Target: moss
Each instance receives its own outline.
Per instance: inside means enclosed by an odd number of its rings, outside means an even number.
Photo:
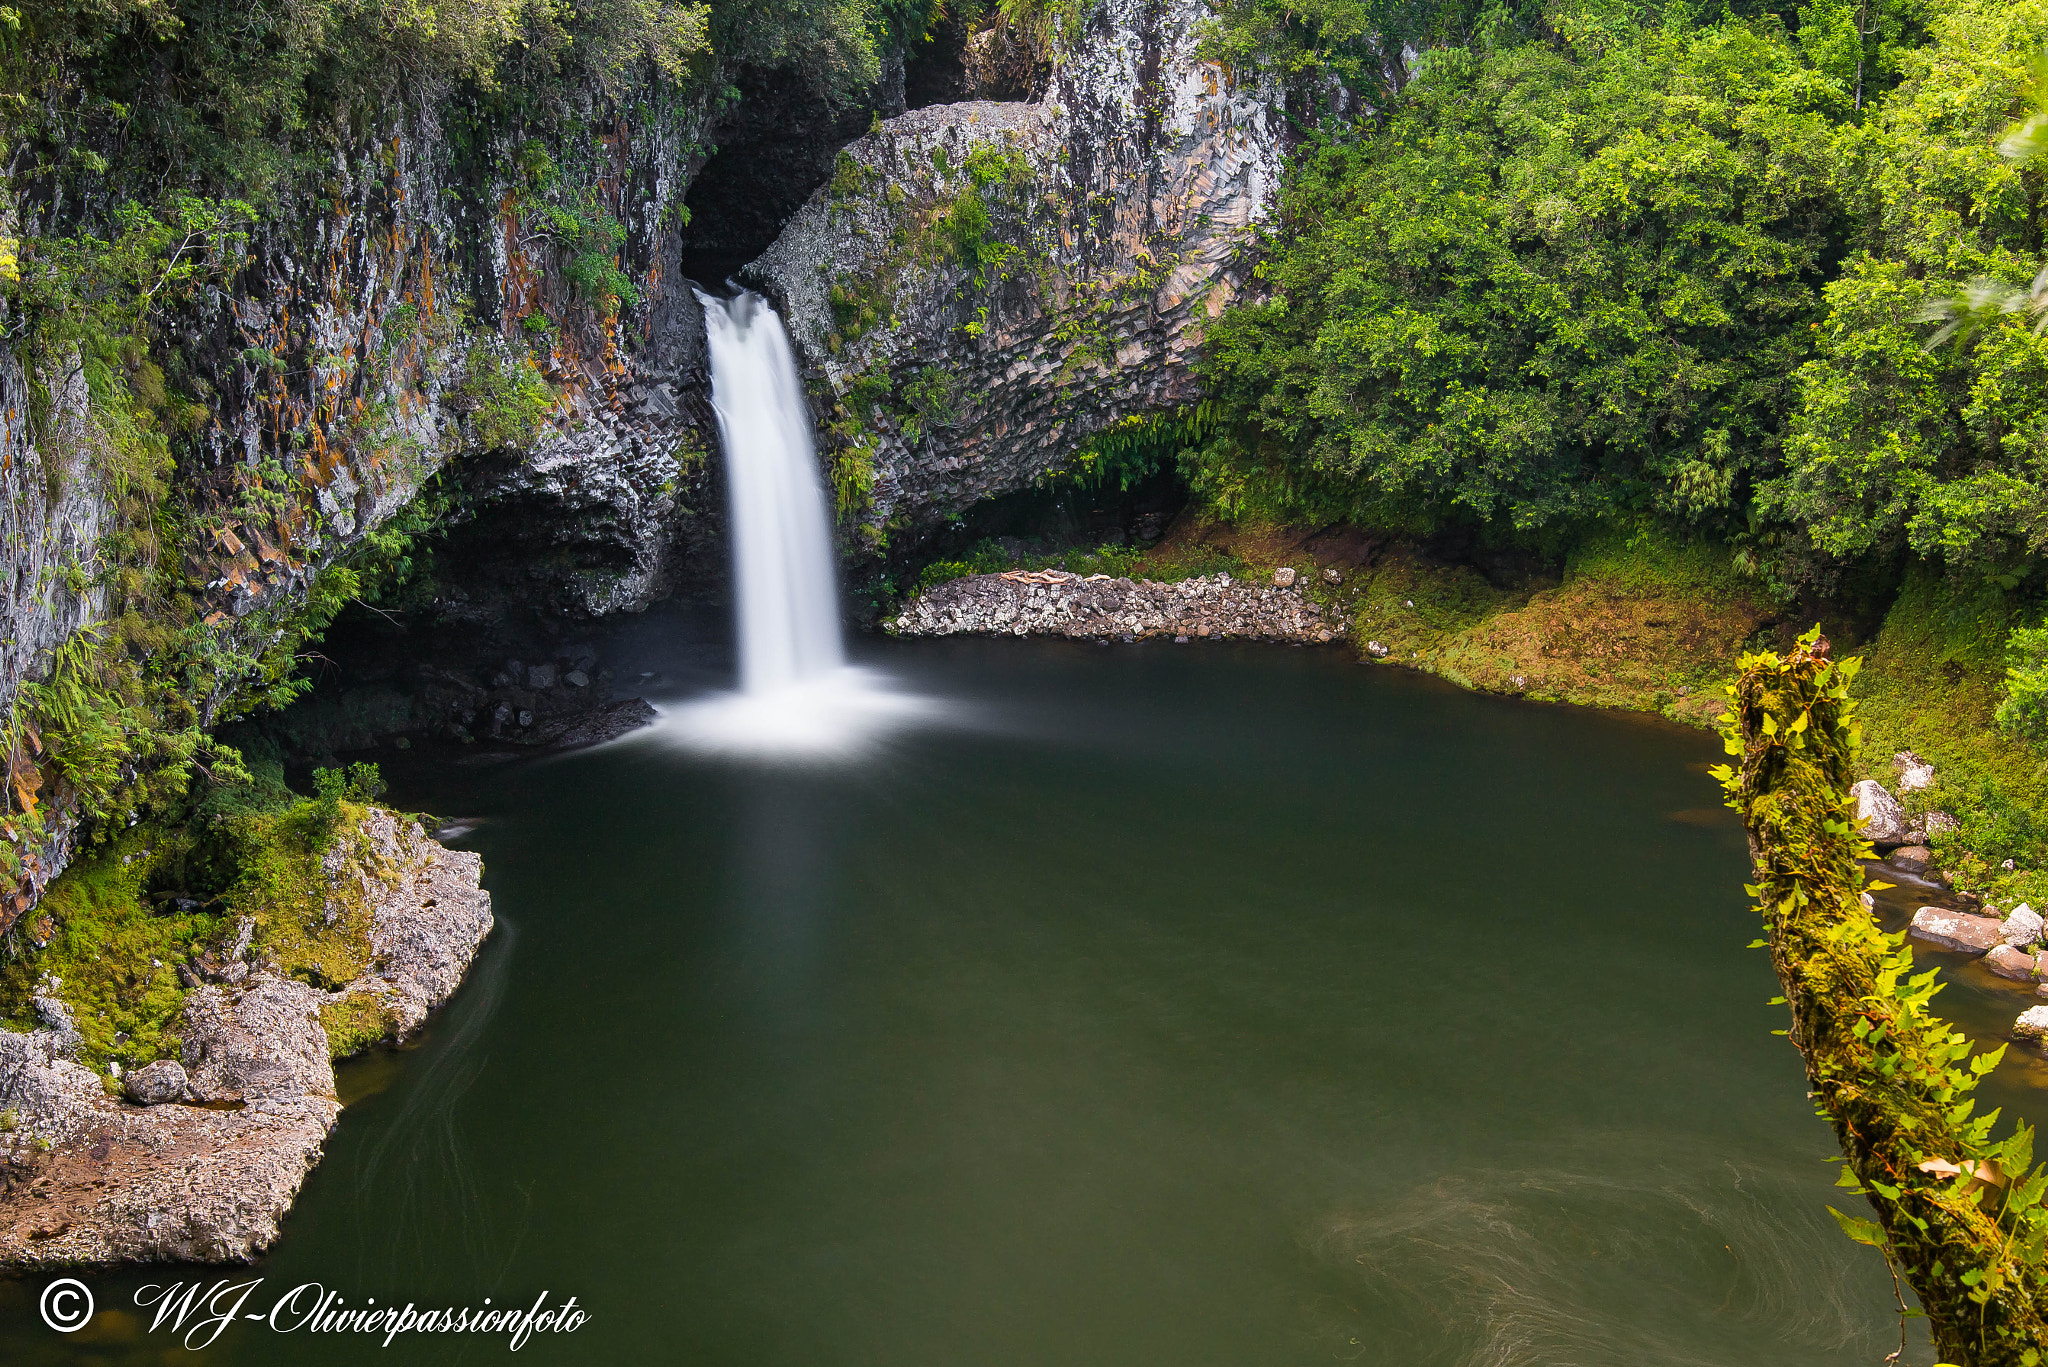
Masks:
[[[2001,898],[2048,899],[2048,768],[2039,752],[1994,726],[2004,683],[2005,641],[2023,614],[2013,595],[1992,585],[1959,591],[1933,572],[1910,573],[1876,637],[1861,649],[1865,665],[1856,686],[1863,740],[1859,775],[1894,786],[1894,753],[1910,749],[1936,766],[1937,786],[1905,797],[1908,811],[1941,810],[1958,817],[1963,829],[1935,840],[1940,862],[1960,886]],[[2001,868],[2007,858],[2016,862],[2014,871]]]
[[[0,965],[0,1016],[16,1029],[34,1026],[29,1000],[46,973],[62,981],[56,995],[71,1007],[84,1041],[80,1059],[96,1068],[115,1058],[132,1067],[166,1055],[176,1042],[167,1035],[186,996],[174,967],[219,933],[224,917],[216,910],[178,912],[149,898],[153,883],[184,854],[185,835],[145,825],[127,830],[72,866],[53,883],[29,923],[39,939],[48,937],[40,951],[12,956]]]
[[[258,813],[236,819],[230,837],[236,842],[240,873],[223,901],[231,914],[250,916],[256,924],[252,945],[285,974],[329,991],[360,977],[373,959],[369,937],[375,900],[357,870],[375,879],[386,873],[361,826],[370,809],[354,803],[309,800],[280,813]],[[332,854],[344,872],[331,886],[324,865]]]
[[[1442,646],[1431,667],[1465,684],[1544,699],[1653,711],[1692,725],[1711,725],[1723,710],[1718,685],[1729,676],[1736,653],[1773,615],[1759,586],[1736,571],[1726,549],[1648,530],[1605,534],[1582,544],[1568,557],[1562,583],[1526,593],[1498,591],[1500,607]]]
[[[2000,1112],[1973,1117],[1972,1089],[2001,1061],[2005,1047],[1977,1056],[1967,1037],[1929,1010],[1939,970],[1917,972],[1904,934],[1885,935],[1861,903],[1869,846],[1843,818],[1859,742],[1849,684],[1858,673],[1854,659],[1833,663],[1816,627],[1789,656],[1745,655],[1731,697],[1726,749],[1738,762],[1714,769],[1743,821],[1754,857],[1755,903],[1791,1017],[1786,1034],[1803,1057],[1811,1097],[1832,1121],[1847,1164],[1837,1187],[1868,1197],[1876,1221],[1834,1211],[1848,1237],[1879,1248],[1915,1288],[1942,1360],[2002,1367],[2035,1367],[2048,1347],[2048,1265],[2042,1258],[2048,1220],[2041,1203],[2048,1176],[2033,1160],[2034,1132],[2023,1123],[1999,1141],[1990,1138]]]
[[[96,1068],[115,1058],[132,1067],[175,1052],[174,1027],[187,995],[176,967],[224,944],[243,915],[254,921],[252,948],[280,972],[325,990],[338,989],[370,966],[374,896],[388,870],[361,828],[370,808],[350,801],[289,800],[279,805],[274,797],[202,802],[182,829],[140,824],[73,863],[51,886],[29,924],[42,947],[17,952],[0,964],[0,1018],[16,1029],[33,1027],[30,999],[47,975],[62,982],[56,993],[73,1011],[84,1040],[80,1058]],[[344,874],[331,886],[324,864],[331,855]]]
[[[395,1020],[381,1002],[369,993],[348,993],[320,1007],[320,1018],[328,1038],[330,1057],[338,1059],[356,1054],[383,1040],[393,1032]]]
[[[1315,537],[1282,523],[1188,519],[1139,563],[1138,572],[1163,580],[1178,556],[1230,557],[1240,573],[1264,576],[1280,565],[1305,573],[1309,592],[1343,621],[1357,646],[1379,642],[1391,663],[1439,674],[1463,686],[1556,701],[1654,711],[1692,725],[1711,726],[1722,709],[1716,685],[1730,675],[1737,650],[1772,616],[1754,582],[1738,572],[1725,548],[1652,530],[1602,532],[1569,554],[1562,576],[1500,585],[1469,565],[1444,563],[1412,547],[1396,546],[1357,566],[1368,550],[1318,551]],[[1320,578],[1325,566],[1341,573],[1342,583],[1331,587]]]

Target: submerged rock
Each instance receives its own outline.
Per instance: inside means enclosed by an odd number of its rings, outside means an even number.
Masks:
[[[1933,857],[1930,849],[1923,845],[1908,845],[1892,850],[1887,862],[1904,872],[1919,875],[1927,873],[1931,866]]]
[[[1909,930],[1912,936],[1943,948],[1965,953],[1980,955],[2003,943],[2004,923],[1995,918],[1932,907],[1921,907],[1915,913]]]

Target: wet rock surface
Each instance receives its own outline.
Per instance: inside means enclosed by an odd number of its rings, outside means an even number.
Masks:
[[[238,957],[236,981],[205,983],[189,994],[179,1025],[179,1058],[138,1067],[126,1079],[125,1100],[112,1096],[100,1075],[73,1060],[61,1029],[0,1033],[0,1111],[12,1111],[13,1129],[0,1134],[0,1267],[18,1269],[126,1262],[248,1260],[270,1245],[340,1111],[321,1009],[354,992],[376,993],[397,1037],[410,1032],[454,990],[493,922],[477,855],[444,850],[414,824],[376,810],[364,825],[369,846],[387,863],[376,908],[371,970],[337,993],[326,993]],[[234,952],[250,953],[245,937]]]
[[[1951,951],[1980,955],[2003,943],[2004,923],[1996,918],[1933,907],[1922,907],[1914,914],[1910,928],[1912,937]]]
[[[963,577],[941,584],[914,599],[891,623],[901,636],[941,636],[958,634],[1055,635],[1078,639],[1172,638],[1327,643],[1339,637],[1321,606],[1297,588],[1253,583],[1222,574],[1173,582],[1075,575],[1060,571],[1016,572]]]
[[[620,697],[601,638],[568,636],[560,623],[552,633],[537,623],[475,627],[453,624],[395,630],[383,623],[354,622],[338,627],[322,650],[328,661],[313,692],[284,711],[266,715],[252,725],[288,755],[312,763],[327,763],[336,755],[375,748],[401,740],[486,741],[545,748],[568,748],[610,740],[654,719],[654,709],[639,697]]]

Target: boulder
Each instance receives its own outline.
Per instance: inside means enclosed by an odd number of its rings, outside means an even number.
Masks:
[[[1888,858],[1893,866],[1904,872],[1916,875],[1924,875],[1931,866],[1933,857],[1930,849],[1923,845],[1907,845],[1893,850]]]
[[[1959,819],[1948,813],[1940,811],[1928,811],[1920,818],[1927,837],[1955,832],[1962,828]]]
[[[1897,790],[1901,794],[1924,790],[1934,784],[1935,772],[1932,764],[1910,751],[1894,754],[1894,771],[1898,775]]]
[[[1369,640],[1366,645],[1366,652],[1376,659],[1388,656],[1390,652],[1389,648],[1376,640]]]
[[[1914,915],[1910,928],[1913,937],[1949,950],[1980,955],[2003,943],[2003,922],[1995,918],[1931,907],[1921,907]]]
[[[1296,571],[1292,568],[1283,566],[1275,570],[1273,576],[1273,584],[1282,587],[1291,587],[1296,581]]]
[[[528,686],[535,690],[551,689],[556,683],[556,668],[549,664],[533,665],[526,670]]]
[[[1993,947],[1984,957],[1984,962],[1996,975],[2017,981],[2030,982],[2034,980],[2036,966],[2035,955],[2009,945],[2001,944]]]
[[[124,1079],[124,1090],[128,1099],[140,1105],[149,1106],[186,1100],[190,1093],[188,1077],[182,1065],[175,1060],[161,1059],[128,1072]]]
[[[2036,1006],[2022,1013],[2015,1022],[2012,1033],[2016,1039],[2048,1041],[2048,1006]]]
[[[1864,837],[1876,845],[1893,846],[1906,843],[1906,828],[1904,816],[1898,803],[1885,788],[1874,780],[1863,780],[1853,785],[1850,794],[1855,804],[1854,819]]]
[[[251,1103],[261,1100],[335,1096],[327,1037],[318,1014],[323,995],[303,983],[259,974],[240,992],[209,985],[187,997],[181,1028],[183,1061],[193,1096],[202,1101]]]
[[[2023,948],[2039,941],[2042,937],[2044,926],[2044,918],[2027,904],[2023,903],[2011,912],[2004,921],[2003,941],[2006,945]]]

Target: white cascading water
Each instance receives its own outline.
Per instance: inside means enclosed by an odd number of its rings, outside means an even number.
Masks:
[[[746,291],[726,300],[698,293],[707,329],[713,396],[727,470],[741,691],[688,704],[667,714],[665,731],[696,749],[822,757],[857,750],[878,732],[922,710],[916,700],[888,689],[882,680],[845,662],[828,501],[817,463],[810,417],[783,322],[762,296]]]
[[[788,339],[780,319],[758,294],[744,293],[726,301],[702,296],[713,381],[713,399],[726,459],[742,691],[749,694],[772,693],[823,676],[845,664],[826,497],[818,470],[810,420]]]

